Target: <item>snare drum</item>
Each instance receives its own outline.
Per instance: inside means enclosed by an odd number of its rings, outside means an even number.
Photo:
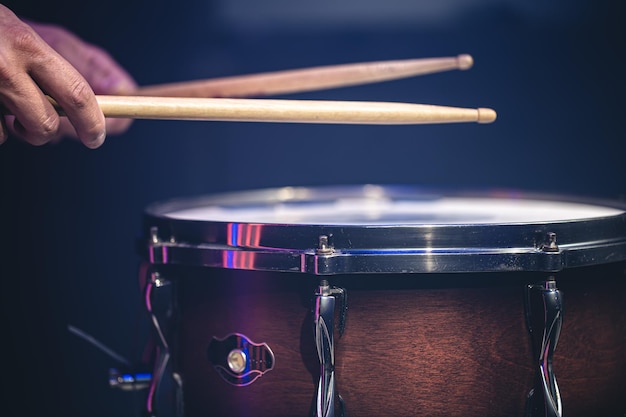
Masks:
[[[620,204],[504,192],[450,193],[400,186],[352,186],[344,187],[289,188],[233,193],[154,204],[146,210],[141,250],[148,270],[145,298],[159,341],[147,410],[156,415],[221,416],[553,416],[623,416],[626,412],[624,381],[626,373],[626,211]]]

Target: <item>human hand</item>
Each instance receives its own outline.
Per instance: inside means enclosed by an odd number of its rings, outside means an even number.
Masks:
[[[6,140],[10,131],[33,145],[39,145],[67,136],[78,137],[87,147],[96,148],[102,144],[107,133],[120,133],[127,129],[132,121],[123,119],[105,119],[96,101],[95,94],[131,94],[137,87],[132,78],[103,50],[87,43],[63,28],[52,25],[23,22],[6,7],[0,4],[0,102],[12,115],[5,115],[0,125],[0,144]],[[60,117],[45,96],[54,97],[68,118]]]

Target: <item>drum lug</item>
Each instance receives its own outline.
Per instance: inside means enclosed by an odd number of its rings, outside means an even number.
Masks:
[[[534,387],[528,394],[525,417],[562,417],[561,397],[556,379],[552,366],[553,356],[559,338],[563,317],[563,300],[561,292],[557,288],[554,276],[544,281],[526,286],[525,309],[528,329],[531,339],[536,369]]]
[[[182,380],[179,374],[172,370],[172,364],[170,360],[172,352],[170,348],[175,318],[174,299],[174,283],[164,278],[157,272],[147,272],[150,274],[144,290],[144,298],[149,316],[156,334],[156,347],[154,352],[155,356],[152,375],[150,382],[146,407],[147,416],[166,416],[179,417],[183,415],[182,396]]]
[[[316,292],[314,313],[315,339],[320,365],[320,379],[318,384],[316,400],[316,417],[335,417],[335,402],[338,397],[335,382],[335,375],[334,371],[335,361],[334,332],[335,328],[335,307],[336,299],[339,298],[340,306],[338,329],[340,335],[344,332],[347,301],[346,291],[342,288],[330,287],[327,280],[322,280]]]

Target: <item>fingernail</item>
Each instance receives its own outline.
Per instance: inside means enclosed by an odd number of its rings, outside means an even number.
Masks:
[[[90,142],[85,144],[88,148],[93,149],[97,148],[103,144],[105,140],[106,136],[106,131],[102,131],[94,140]]]

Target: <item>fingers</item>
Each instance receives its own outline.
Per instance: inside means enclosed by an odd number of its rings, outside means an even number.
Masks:
[[[5,124],[4,129],[9,128],[28,142],[35,145],[39,145],[55,138],[58,134],[59,118],[56,112],[41,91],[29,76],[11,67],[0,66],[0,100],[13,116],[11,125]]]
[[[138,86],[132,78],[106,51],[85,42],[65,29],[52,25],[33,23],[29,26],[20,20],[8,9],[0,4],[0,108],[5,107],[13,116],[0,117],[0,144],[6,140],[11,131],[36,146],[67,135],[77,137],[88,147],[95,148],[102,144],[107,132],[122,133],[129,127],[132,121],[123,119],[105,119],[97,103],[95,94],[132,94]],[[45,95],[55,99],[67,117],[60,118]]]
[[[32,28],[22,22],[7,8],[0,4],[0,102],[16,117],[11,129],[28,142],[37,145],[45,143],[62,135],[59,117],[43,93],[53,97],[60,104],[74,128],[76,134],[85,145],[92,148],[101,145],[106,134],[104,117],[99,107],[94,94],[86,80],[75,69],[36,34]],[[3,130],[5,136],[7,126]]]
[[[95,46],[83,44],[82,60],[76,62],[76,67],[90,84],[96,94],[115,95],[131,95],[136,91],[137,85],[131,76],[105,51]],[[119,134],[125,132],[134,121],[131,119],[106,118],[106,129],[108,134]],[[73,62],[73,56],[69,56],[69,62]]]
[[[55,135],[58,124],[58,118],[49,103],[43,103],[43,95],[28,74],[26,64],[30,45],[35,36],[29,28],[17,19],[14,14],[0,4],[0,102],[21,121],[17,124],[10,118],[12,125],[3,124],[3,136],[5,140],[9,129],[15,131],[12,126],[16,126],[17,130],[25,133],[24,138],[31,143],[38,144],[49,140]]]
[[[0,145],[4,143],[7,140],[8,136],[8,130],[7,130],[4,118],[0,115]]]
[[[55,50],[80,72],[96,94],[111,95],[131,95],[136,91],[137,85],[133,78],[103,49],[85,42],[70,32],[61,27],[47,24],[31,23],[36,32]],[[110,134],[119,134],[127,130],[132,123],[132,119],[116,119],[108,118],[106,122],[106,131]]]
[[[83,54],[83,59],[76,67],[90,84],[96,94],[115,95],[131,95],[136,91],[137,85],[130,75],[120,66],[116,63],[106,51],[92,45],[87,45]],[[106,125],[107,133],[112,134],[117,134],[125,132],[134,121],[130,119],[106,118]]]
[[[72,125],[78,138],[89,148],[96,148],[103,143],[106,135],[105,118],[97,102],[91,87],[77,71],[65,61],[55,56],[51,56],[32,66],[31,75],[40,87],[49,95],[56,100]]]
[[[14,111],[17,121],[14,125],[15,130],[28,141],[35,144],[39,141],[44,143],[65,133],[59,129],[60,123],[58,115],[44,96],[44,92],[54,98],[63,110],[74,129],[76,135],[87,147],[96,148],[102,144],[106,135],[104,116],[98,105],[94,94],[86,80],[66,61],[41,40],[29,38],[29,43],[21,46],[22,50],[29,53],[29,62],[25,66],[32,82],[22,75],[16,77],[12,96],[7,106]]]

